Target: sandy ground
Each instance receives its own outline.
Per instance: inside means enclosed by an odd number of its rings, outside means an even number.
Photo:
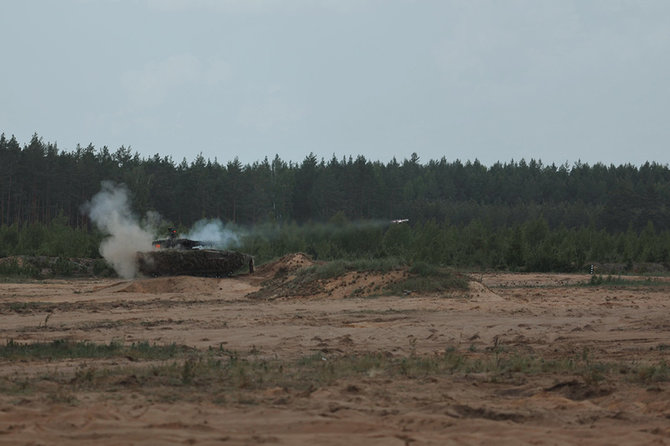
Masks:
[[[212,347],[290,361],[320,352],[324,360],[353,353],[382,352],[395,357],[435,356],[449,350],[473,355],[502,348],[551,360],[588,354],[591,360],[631,364],[656,363],[670,359],[670,284],[609,287],[574,286],[589,281],[586,275],[512,274],[477,274],[467,296],[401,296],[366,298],[307,297],[266,300],[248,297],[271,272],[259,275],[225,279],[182,277],[134,280],[56,280],[41,282],[0,284],[0,342],[41,342],[59,339],[129,343],[142,341],[160,344],[178,343],[202,350]],[[496,380],[481,374],[436,374],[430,377],[389,379],[371,372],[357,379],[343,379],[302,392],[270,387],[257,392],[252,403],[232,396],[221,402],[206,398],[167,400],[154,399],[134,386],[120,386],[116,392],[74,391],[75,400],[62,401],[37,394],[0,394],[0,445],[77,444],[119,445],[188,444],[323,444],[436,445],[446,444],[551,445],[670,444],[670,383],[664,381],[643,383],[609,374],[607,380],[591,384],[579,376],[537,373]],[[119,360],[12,361],[0,358],[0,377],[37,376],[42,373],[67,375],[74,373],[83,361],[101,367],[118,365]],[[41,311],[39,304],[50,304],[49,312]]]

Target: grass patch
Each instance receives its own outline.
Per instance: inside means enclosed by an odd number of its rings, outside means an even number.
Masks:
[[[33,360],[37,359],[44,360],[87,358],[106,358],[125,357],[133,359],[152,360],[162,360],[174,358],[189,350],[185,347],[175,345],[177,344],[161,345],[151,344],[147,342],[140,342],[127,345],[113,341],[108,344],[101,344],[90,342],[77,342],[65,340],[56,340],[49,342],[21,343],[9,339],[4,346],[0,346],[0,358],[15,360]]]
[[[396,294],[427,293],[457,291],[464,291],[468,289],[469,285],[469,278],[448,268],[442,268],[422,262],[417,262],[408,270],[409,276],[402,280],[388,285],[385,290],[387,294]]]
[[[116,273],[110,265],[103,259],[76,258],[36,256],[21,255],[17,256],[0,258],[0,281],[7,282],[22,282],[37,279],[80,277],[115,277]]]
[[[19,374],[0,377],[0,392],[16,395],[53,394],[54,399],[76,404],[78,391],[117,392],[127,387],[159,401],[210,400],[221,404],[225,402],[264,398],[259,390],[279,388],[297,395],[307,395],[318,388],[335,384],[341,380],[377,380],[381,383],[387,380],[432,380],[436,378],[456,376],[491,382],[515,382],[530,376],[546,374],[579,379],[581,386],[596,388],[602,383],[623,379],[633,383],[644,384],[670,381],[670,368],[666,362],[643,364],[627,362],[611,363],[592,361],[586,353],[563,359],[547,359],[533,355],[500,349],[478,353],[470,351],[460,352],[452,348],[438,354],[421,356],[413,353],[403,357],[393,356],[385,351],[337,356],[326,356],[319,352],[293,360],[264,359],[250,353],[243,357],[240,352],[229,351],[222,347],[200,350],[174,345],[161,346],[144,343],[125,345],[118,344],[70,343],[66,341],[39,344],[19,344],[10,342],[0,350],[4,358],[34,360],[48,358],[81,358],[80,367],[73,372],[50,370],[37,376]],[[90,358],[106,358],[131,355],[139,362],[116,367],[97,368]]]
[[[0,264],[0,275],[8,279],[12,278],[23,279],[31,278],[32,279],[39,278],[41,272],[39,268],[29,263],[20,262],[18,258],[9,258],[1,260]]]
[[[443,274],[444,270],[433,265],[425,262],[415,262],[411,267],[408,272],[419,277],[437,277]]]
[[[340,277],[350,272],[365,273],[386,273],[399,270],[407,270],[408,277],[402,280],[384,285],[379,290],[379,294],[399,294],[445,292],[457,290],[468,290],[468,280],[466,276],[457,273],[450,269],[437,267],[424,262],[417,262],[409,267],[403,260],[393,257],[386,258],[354,260],[350,261],[338,260],[321,264],[298,270],[296,277],[291,283],[287,284],[287,288],[304,288],[309,286],[318,287],[318,282]]]
[[[43,310],[48,312],[53,311],[54,305],[46,302],[35,301],[37,302],[10,302],[0,305],[0,309],[5,309],[9,311],[22,314],[25,313],[32,313],[36,311],[42,312]]]
[[[437,292],[464,291],[468,289],[468,280],[464,277],[447,273],[442,276],[429,278],[423,277],[409,277],[403,280],[387,286],[385,290],[387,294],[409,294],[416,293],[420,294]]]
[[[338,277],[350,272],[373,272],[386,273],[391,271],[400,269],[407,266],[405,262],[398,258],[392,257],[384,257],[386,258],[370,259],[346,260],[336,260],[320,264],[316,264],[306,268],[301,269],[297,271],[297,277],[305,281],[330,279]]]
[[[636,367],[634,371],[635,375],[635,381],[645,383],[662,382],[666,382],[670,381],[670,366],[664,361],[655,364],[645,365]]]
[[[652,278],[651,277],[643,279],[635,278],[624,278],[620,276],[615,276],[609,275],[605,276],[599,275],[592,275],[586,286],[605,286],[628,287],[669,287],[670,283]]]

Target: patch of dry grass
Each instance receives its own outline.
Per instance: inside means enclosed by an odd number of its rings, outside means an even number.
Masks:
[[[344,379],[398,379],[421,380],[452,376],[469,377],[490,382],[509,382],[546,374],[563,378],[572,376],[585,386],[594,386],[611,379],[622,379],[643,385],[655,382],[670,381],[670,368],[667,363],[641,364],[624,362],[608,363],[591,361],[586,353],[567,359],[551,360],[532,355],[498,349],[481,353],[461,352],[451,349],[435,355],[419,356],[413,353],[402,358],[383,352],[333,356],[317,353],[295,360],[261,359],[256,351],[243,354],[220,348],[198,350],[184,346],[141,343],[126,345],[115,343],[106,344],[60,341],[45,343],[22,344],[11,341],[0,349],[0,359],[13,361],[21,360],[29,364],[34,361],[69,359],[81,361],[75,371],[60,371],[54,368],[34,376],[16,374],[0,378],[0,391],[6,394],[23,395],[44,394],[55,400],[76,405],[78,391],[114,393],[125,387],[159,399],[179,400],[208,399],[226,402],[232,394],[256,392],[273,388],[308,394],[316,389]],[[96,365],[96,359],[123,358],[130,359],[131,364],[113,367]]]

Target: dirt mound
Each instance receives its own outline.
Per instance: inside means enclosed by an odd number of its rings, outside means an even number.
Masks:
[[[291,298],[299,298],[320,299],[324,298],[335,299],[350,297],[365,297],[383,294],[385,287],[406,277],[408,272],[401,270],[397,270],[386,272],[363,272],[351,271],[335,277],[316,279],[307,275],[293,274],[279,269],[274,277],[264,282],[261,290],[252,293],[247,297],[268,300]]]
[[[340,298],[356,296],[361,297],[380,294],[387,285],[406,277],[406,271],[376,272],[372,271],[362,272],[350,271],[334,277],[316,279],[308,274],[300,274],[300,270],[325,262],[316,262],[308,255],[300,252],[286,255],[276,261],[264,265],[258,268],[255,275],[257,280],[261,280],[262,289],[251,294],[247,297],[269,300],[281,298]]]
[[[262,265],[256,269],[255,275],[260,277],[269,278],[275,277],[277,274],[293,272],[299,269],[311,266],[316,263],[306,254],[298,252],[286,255],[275,261]]]
[[[379,272],[350,272],[344,275],[328,280],[323,283],[323,291],[313,297],[319,298],[323,297],[334,298],[357,297],[366,297],[381,294],[387,286],[404,278],[407,276],[406,271],[398,270],[383,273]]]
[[[502,297],[483,284],[479,282],[475,281],[471,281],[469,284],[470,297],[472,301],[477,302],[501,302],[505,300]]]
[[[301,270],[316,265],[327,265],[323,262],[316,262],[302,252],[285,256],[278,260],[260,268],[256,279],[260,281],[261,289],[248,295],[250,298],[269,300],[284,298],[306,298],[315,299],[326,298],[365,297],[383,294],[384,290],[390,285],[406,278],[408,274],[406,268],[387,271],[345,271],[332,277],[322,277],[321,273],[317,273]]]
[[[302,252],[285,256],[274,262],[264,265],[257,270],[257,274],[247,280],[256,284],[260,289],[251,293],[247,297],[266,300],[290,298],[308,298],[312,299],[379,296],[384,294],[393,293],[397,295],[424,295],[429,294],[459,296],[468,295],[467,277],[450,271],[437,268],[419,268],[415,269],[403,264],[386,264],[382,261],[376,262],[350,262],[339,260],[330,262],[314,261]],[[489,290],[488,295],[489,300],[502,299]]]
[[[150,294],[195,292],[202,293],[211,293],[219,290],[219,283],[221,279],[186,276],[172,276],[170,277],[165,277],[135,280],[126,286],[119,289],[115,292],[144,293]]]

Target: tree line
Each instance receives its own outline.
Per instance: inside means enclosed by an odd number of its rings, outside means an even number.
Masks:
[[[545,165],[540,160],[500,162],[488,167],[476,161],[430,160],[423,164],[415,153],[407,159],[385,163],[358,157],[319,159],[311,153],[300,163],[273,158],[244,165],[236,158],[225,163],[199,156],[191,162],[176,163],[168,156],[142,157],[123,146],[114,151],[89,145],[70,151],[59,150],[56,144],[44,142],[37,134],[25,145],[2,134],[0,138],[0,225],[47,223],[62,215],[70,226],[89,229],[90,223],[80,207],[100,189],[101,180],[110,180],[126,184],[132,195],[132,203],[138,215],[153,210],[175,224],[187,226],[204,217],[240,224],[326,222],[340,213],[351,221],[364,220],[409,218],[412,223],[433,220],[459,226],[478,220],[493,228],[511,227],[542,216],[552,228],[576,228],[591,226],[614,233],[629,230],[642,231],[650,221],[657,230],[670,229],[670,170],[667,165],[648,163],[638,167],[630,164],[616,166],[603,164]]]
[[[185,229],[201,218],[219,218],[244,232],[239,248],[263,261],[293,251],[304,251],[320,259],[396,256],[411,261],[424,261],[444,265],[542,271],[575,271],[592,262],[635,263],[645,262],[670,263],[670,168],[651,162],[641,166],[596,164],[546,165],[536,160],[500,163],[487,167],[476,161],[430,160],[423,164],[415,153],[403,161],[377,162],[361,157],[318,159],[312,153],[299,163],[274,158],[243,165],[237,159],[224,163],[199,156],[193,161],[176,163],[169,157],[141,157],[125,146],[113,151],[88,146],[65,152],[35,136],[25,145],[2,134],[0,138],[0,256],[23,254],[94,258],[103,235],[96,231],[80,207],[99,191],[103,179],[127,185],[135,212],[156,211],[169,223]],[[409,224],[391,224],[397,218],[409,218]]]

